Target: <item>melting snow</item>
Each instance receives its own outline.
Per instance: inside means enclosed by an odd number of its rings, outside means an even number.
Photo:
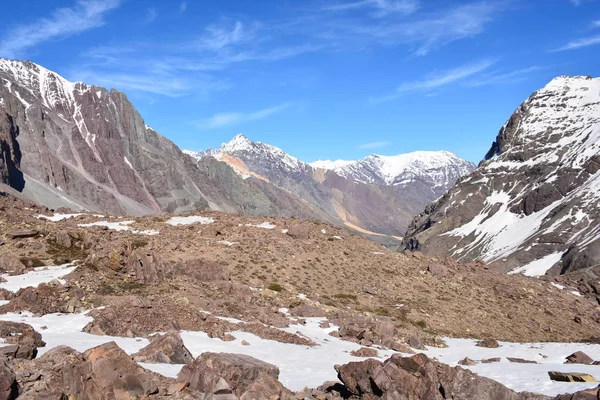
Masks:
[[[121,221],[115,222],[101,221],[85,224],[80,224],[77,226],[84,227],[105,226],[109,229],[117,231],[129,231],[135,234],[148,235],[158,235],[160,232],[156,230],[139,230],[133,229],[128,225],[134,224],[136,221]]]
[[[124,157],[124,161],[132,170],[134,169],[131,163],[127,158],[128,157]]]
[[[69,274],[74,271],[77,267],[69,264],[58,266],[47,266],[35,268],[34,270],[21,275],[12,275],[4,274],[0,275],[5,281],[0,283],[0,288],[5,289],[12,292],[16,292],[23,288],[30,287],[37,287],[42,283],[47,283],[55,279],[59,280],[61,283],[65,283],[65,281],[58,279]]]
[[[563,253],[561,252],[557,252],[548,255],[544,257],[533,261],[523,266],[516,268],[512,270],[508,273],[509,275],[516,274],[520,273],[526,276],[534,277],[538,277],[543,275],[555,264],[561,260]]]
[[[183,225],[190,225],[195,223],[206,224],[210,224],[214,222],[214,219],[210,217],[192,216],[185,217],[172,217],[164,223],[174,226]]]
[[[263,222],[263,223],[255,225],[253,224],[239,224],[239,226],[253,227],[257,228],[266,229],[273,229],[277,226],[267,222]],[[283,233],[288,233],[286,232],[285,232]]]
[[[36,216],[36,218],[41,219],[43,219],[54,222],[62,221],[63,220],[77,217],[83,215],[82,213],[68,214],[55,213],[55,214],[51,216],[41,215],[41,214]]]

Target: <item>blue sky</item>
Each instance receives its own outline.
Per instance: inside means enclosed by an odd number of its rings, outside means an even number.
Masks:
[[[492,0],[470,1],[432,0],[197,0],[66,0],[62,1],[30,0],[26,2],[11,2],[9,17],[0,28],[0,57],[31,60],[72,79],[125,91],[149,125],[185,149],[197,150],[221,145],[240,132],[255,140],[273,144],[304,160],[361,158],[371,153],[390,155],[417,150],[448,150],[477,163],[482,158],[504,122],[524,99],[557,75],[600,75],[600,0]]]

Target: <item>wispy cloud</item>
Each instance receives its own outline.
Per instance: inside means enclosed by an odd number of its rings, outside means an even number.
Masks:
[[[597,0],[568,0],[575,6],[579,6],[585,3],[595,1]]]
[[[552,51],[560,51],[573,50],[600,44],[600,34],[590,36],[586,37],[577,39],[570,42],[563,46],[557,48]]]
[[[182,3],[181,1],[179,8],[179,12],[183,13],[184,12],[187,10],[187,3],[188,2],[184,1]]]
[[[218,27],[210,27],[206,28],[206,32],[198,41],[198,45],[202,48],[216,50],[222,49],[234,45],[249,41],[255,38],[256,26],[247,27],[244,23],[237,20],[232,28]]]
[[[8,30],[6,35],[0,41],[0,56],[12,58],[20,57],[29,49],[44,42],[66,38],[106,24],[105,17],[108,12],[120,6],[122,0],[78,0],[72,7],[55,9],[49,17],[38,19],[32,23],[14,26]]]
[[[417,14],[413,17],[406,19],[392,17],[375,19],[360,17],[329,20],[321,25],[315,24],[311,28],[316,36],[342,46],[355,48],[359,46],[368,47],[373,44],[382,45],[407,45],[414,54],[421,56],[428,54],[433,50],[458,40],[473,37],[484,32],[486,26],[506,9],[506,1],[497,1],[483,0],[446,8],[438,8],[433,12]]]
[[[406,15],[414,13],[419,7],[419,0],[362,0],[360,1],[337,3],[326,6],[323,10],[334,11],[347,11],[361,9],[376,9],[376,16],[382,16],[393,13],[398,13]]]
[[[356,146],[360,149],[374,149],[386,147],[392,144],[392,142],[390,141],[377,141],[373,142],[367,143]]]
[[[151,23],[156,20],[156,19],[158,15],[157,11],[155,7],[151,7],[147,9],[146,16],[146,23]]]
[[[260,120],[281,112],[290,107],[292,103],[286,103],[279,105],[263,109],[258,111],[246,113],[238,112],[230,112],[217,114],[205,120],[200,121],[196,124],[198,128],[205,129],[210,129],[239,124],[245,122]]]
[[[372,98],[370,102],[377,103],[393,100],[403,95],[408,92],[423,91],[428,91],[459,82],[478,74],[495,64],[495,60],[484,60],[465,65],[452,69],[443,71],[439,71],[428,74],[425,78],[421,80],[403,83],[397,87],[394,93],[378,98]]]
[[[513,83],[520,82],[524,80],[533,73],[550,67],[531,66],[526,68],[519,69],[508,72],[498,71],[493,71],[488,73],[484,73],[479,77],[467,82],[467,86],[483,86],[501,83]]]

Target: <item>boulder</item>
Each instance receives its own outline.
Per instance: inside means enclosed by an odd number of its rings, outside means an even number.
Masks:
[[[507,360],[512,363],[516,363],[533,364],[538,364],[536,361],[523,359],[522,358],[508,357],[507,356]]]
[[[185,346],[179,334],[173,331],[162,335],[158,334],[150,337],[151,343],[136,353],[132,355],[135,361],[149,363],[187,364],[193,361],[193,357],[189,351]]]
[[[17,230],[11,231],[6,233],[6,236],[10,239],[17,239],[34,237],[38,235],[39,231],[31,229],[20,229],[22,230]]]
[[[482,359],[481,362],[484,363],[494,363],[502,361],[500,357],[492,357],[494,358]]]
[[[455,399],[501,400],[549,400],[547,396],[525,393],[517,393],[497,382],[477,375],[468,370],[458,367],[453,367],[430,360],[426,355],[420,354],[405,358],[396,354],[382,363],[372,359],[357,363],[350,363],[338,368],[338,377],[352,394],[361,398],[370,399],[389,399],[418,400],[425,399],[432,400]]]
[[[65,394],[79,400],[106,399],[125,399],[142,397],[157,393],[159,381],[153,374],[141,367],[129,356],[113,342],[110,342],[91,349],[76,357],[62,369],[62,373]]]
[[[32,359],[36,357],[38,347],[44,347],[45,343],[42,339],[41,334],[36,331],[28,324],[6,321],[0,321],[0,337],[5,339],[5,342],[13,345],[0,350],[3,354],[13,358],[17,358]]]
[[[432,275],[436,277],[444,277],[448,275],[448,269],[445,265],[437,263],[432,263],[428,265],[428,272]]]
[[[358,350],[351,351],[350,355],[357,357],[378,357],[379,355],[377,350],[373,348],[367,348],[363,347]]]
[[[565,364],[582,364],[589,365],[594,363],[594,360],[589,356],[583,352],[579,351],[577,351],[566,358]]]
[[[472,366],[477,365],[477,362],[467,357],[466,357],[458,362],[459,365],[469,366]]]
[[[585,373],[573,373],[567,372],[549,371],[548,373],[551,380],[555,381],[568,382],[598,382],[598,380],[593,376],[589,374]]]
[[[499,343],[495,339],[487,338],[476,343],[476,346],[480,347],[489,348],[496,348],[500,347]]]
[[[326,312],[319,307],[310,305],[303,305],[305,304],[291,308],[290,311],[291,315],[298,317],[302,317],[306,318],[311,317],[316,317],[321,318],[326,317]]]
[[[2,255],[0,258],[0,269],[15,274],[20,274],[24,273],[26,268],[24,264],[20,260],[18,257],[11,255]]]
[[[17,382],[16,377],[13,371],[7,364],[5,360],[0,360],[0,400],[9,400],[16,399],[19,394],[19,388]]]
[[[292,394],[277,381],[279,374],[279,369],[275,366],[246,355],[227,353],[202,353],[197,359],[183,367],[177,377],[178,381],[189,382],[189,389],[205,393],[213,392],[218,384],[222,386],[221,378],[228,385],[234,395],[240,398],[247,392],[255,393],[260,390],[268,388],[270,394],[273,390]],[[243,397],[248,399],[263,397]]]

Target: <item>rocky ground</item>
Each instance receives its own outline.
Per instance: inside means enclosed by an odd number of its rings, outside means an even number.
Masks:
[[[7,377],[6,393],[22,392],[22,398],[60,398],[61,393],[79,398],[101,398],[91,394],[102,390],[110,398],[235,398],[336,398],[353,396],[366,399],[479,398],[487,386],[500,394],[493,399],[545,398],[516,393],[482,377],[480,389],[460,382],[473,381],[469,371],[440,364],[423,357],[382,359],[396,350],[406,355],[427,345],[443,347],[445,337],[491,339],[518,342],[596,342],[600,325],[600,315],[594,291],[580,295],[577,281],[554,282],[494,272],[479,262],[465,264],[415,253],[395,253],[348,231],[325,224],[297,219],[257,218],[206,212],[195,223],[175,225],[168,223],[188,223],[195,219],[171,220],[171,216],[135,218],[81,215],[54,221],[38,217],[42,215],[59,217],[52,211],[0,195],[0,262],[6,286],[14,276],[32,271],[37,267],[75,262],[77,269],[61,279],[11,292],[2,288],[3,304],[0,313],[30,312],[37,317],[54,313],[74,314],[90,310],[93,318],[82,330],[91,334],[145,339],[155,332],[172,332],[166,337],[152,337],[147,349],[131,356],[112,343],[82,352],[65,348],[49,349],[43,356],[31,360],[33,349],[10,349],[3,375]],[[337,368],[340,381],[295,395],[278,382],[277,367],[236,355],[201,354],[195,360],[176,333],[198,331],[227,343],[249,333],[259,338],[313,348],[324,345],[294,327],[314,317],[322,317],[322,327],[336,324],[331,334],[358,344],[355,355],[380,358]],[[177,377],[168,378],[143,369],[131,359],[142,362],[186,364]],[[126,373],[116,377],[107,372],[113,364]],[[408,371],[414,381],[408,386],[399,371]],[[225,374],[237,368],[244,370],[235,379]],[[103,226],[79,226],[107,221]],[[206,364],[216,369],[208,374]]]

